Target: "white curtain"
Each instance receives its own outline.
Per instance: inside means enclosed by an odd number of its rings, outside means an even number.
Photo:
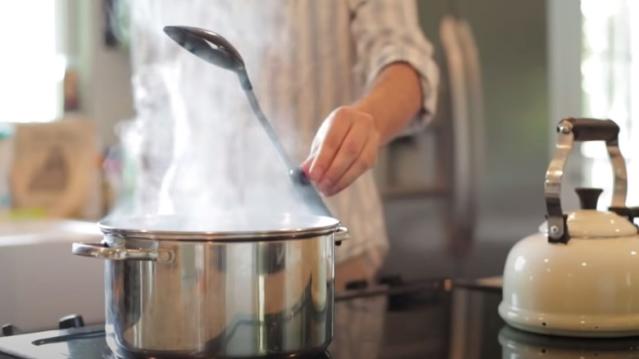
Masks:
[[[581,67],[584,115],[597,118],[610,118],[621,126],[620,145],[628,164],[629,186],[628,204],[639,205],[639,0],[581,0],[583,35],[583,54]],[[610,190],[612,186],[612,177],[604,145],[600,143],[587,143],[582,146],[582,153],[587,160],[585,177],[589,179],[592,186],[605,188],[606,192],[600,202],[600,208],[607,206],[610,201]]]
[[[55,16],[60,15],[61,0],[22,0],[18,1],[0,1],[0,78],[0,122],[38,122],[51,121],[61,114],[62,79],[64,74],[65,60],[61,52],[59,21]]]

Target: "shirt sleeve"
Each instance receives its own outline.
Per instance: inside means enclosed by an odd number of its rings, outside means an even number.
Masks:
[[[430,121],[436,110],[439,73],[437,66],[433,58],[433,46],[425,37],[420,27],[417,14],[417,6],[414,0],[348,0],[351,13],[351,31],[354,39],[357,59],[355,68],[355,72],[360,82],[366,86],[370,86],[382,69],[392,63],[401,62],[407,63],[413,67],[420,76],[423,97],[422,102],[422,109],[416,118],[407,129],[407,133],[415,132],[421,129]]]

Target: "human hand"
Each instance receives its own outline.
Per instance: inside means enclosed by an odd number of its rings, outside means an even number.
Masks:
[[[314,138],[309,157],[302,164],[302,168],[307,175],[316,185],[323,194],[330,196],[336,194],[351,184],[361,175],[374,165],[378,156],[380,141],[380,134],[376,126],[374,119],[370,114],[352,106],[342,106],[333,111],[323,122]]]

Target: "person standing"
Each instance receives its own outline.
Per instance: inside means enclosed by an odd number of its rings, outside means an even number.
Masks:
[[[314,184],[326,197],[328,206],[336,217],[349,228],[350,237],[336,252],[336,289],[341,289],[351,280],[372,279],[382,264],[389,247],[380,197],[371,170],[381,148],[397,136],[423,127],[435,111],[439,71],[433,59],[433,48],[420,29],[416,1],[410,0],[235,0],[160,2],[139,0],[134,3],[147,5],[136,10],[139,45],[133,47],[135,81],[139,82],[138,111],[148,118],[145,123],[154,124],[176,110],[171,95],[175,83],[197,85],[182,92],[191,123],[199,121],[198,130],[187,141],[197,141],[201,133],[220,134],[220,124],[230,123],[226,115],[240,118],[248,109],[235,79],[224,80],[222,71],[209,80],[207,76],[213,71],[209,65],[192,58],[177,71],[163,69],[164,64],[188,54],[179,49],[157,30],[165,25],[184,24],[211,29],[225,36],[242,53],[256,92],[266,114],[282,137],[287,140],[286,147]],[[158,126],[147,132],[152,138],[161,138],[167,126]],[[211,114],[222,113],[218,126],[213,128]],[[166,146],[158,144],[158,152],[162,154]],[[209,138],[202,138],[206,144],[216,144]],[[232,152],[243,149],[240,143]],[[146,116],[140,107],[148,109]]]

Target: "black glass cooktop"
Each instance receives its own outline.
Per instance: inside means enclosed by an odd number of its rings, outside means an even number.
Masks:
[[[336,298],[335,327],[334,338],[328,352],[318,358],[353,359],[461,359],[506,358],[512,359],[539,358],[568,358],[583,359],[598,358],[639,358],[639,338],[596,340],[592,339],[586,340],[549,337],[525,333],[505,326],[497,314],[497,306],[500,300],[499,279],[494,279],[466,282],[454,282],[446,279],[417,281],[405,283],[397,279],[375,287],[354,289],[343,293]],[[41,358],[45,359],[68,358],[76,359],[113,358],[106,344],[102,325],[0,337],[0,358]]]

